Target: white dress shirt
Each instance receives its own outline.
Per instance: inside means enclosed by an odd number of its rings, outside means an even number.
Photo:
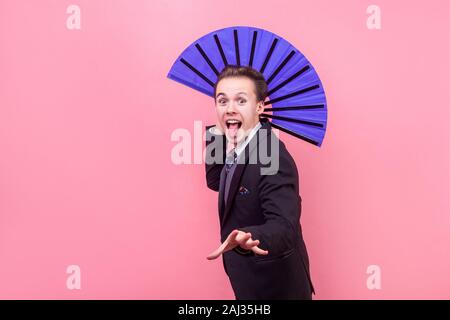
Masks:
[[[246,146],[260,128],[262,126],[259,120],[258,123],[256,125],[245,138],[243,142],[239,145],[236,147],[235,151],[237,155],[238,158],[239,156],[245,148]],[[216,126],[209,128],[209,131],[211,134],[218,135],[215,131]]]

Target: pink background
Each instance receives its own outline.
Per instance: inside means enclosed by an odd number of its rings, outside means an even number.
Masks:
[[[203,164],[173,165],[171,133],[178,128],[187,128],[192,134],[195,120],[209,125],[216,119],[212,99],[166,78],[169,68],[185,47],[209,31],[235,25],[250,25],[278,33],[304,53],[319,73],[327,95],[330,119],[322,149],[281,133],[300,170],[300,191],[303,201],[302,222],[318,299],[450,299],[450,125],[450,89],[449,1],[218,1],[112,1],[108,0],[30,1],[0,0],[0,298],[115,299],[234,299],[220,259],[210,262],[205,256],[219,245],[217,194],[206,188]],[[71,3],[81,6],[81,30],[66,29],[66,9]],[[73,264],[81,267],[81,291],[66,288],[66,267]],[[382,30],[368,30],[366,8],[371,4],[380,5]],[[366,267],[374,264],[381,267],[381,290],[368,290]]]

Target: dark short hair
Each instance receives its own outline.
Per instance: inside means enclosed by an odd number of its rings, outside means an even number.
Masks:
[[[267,96],[267,84],[263,75],[258,71],[248,66],[227,65],[219,74],[217,80],[214,86],[214,100],[216,97],[216,93],[217,85],[219,81],[225,78],[236,77],[246,77],[253,81],[255,86],[255,90],[257,101],[264,101]]]

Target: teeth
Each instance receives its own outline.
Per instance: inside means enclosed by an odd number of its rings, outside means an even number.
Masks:
[[[231,125],[237,125],[239,129],[240,128],[242,124],[241,121],[234,119],[230,119],[226,121],[226,124],[227,128],[230,128]]]

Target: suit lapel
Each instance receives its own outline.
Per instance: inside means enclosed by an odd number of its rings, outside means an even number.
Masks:
[[[241,156],[245,157],[244,161],[240,160],[237,164],[231,181],[228,193],[228,198],[225,206],[223,215],[222,220],[222,224],[223,224],[231,208],[238,189],[241,177],[248,163],[250,156],[252,152],[257,151],[257,145],[264,142],[269,134],[271,129],[269,121],[265,121],[260,128],[252,138],[252,140],[257,139],[257,144],[250,140],[242,152]],[[223,199],[224,193],[222,190],[222,195],[218,194]],[[222,177],[223,171],[221,177],[221,181],[224,180],[224,174]],[[223,208],[224,202],[222,199],[221,208]],[[223,190],[225,187],[225,183],[223,183]],[[264,135],[259,133],[264,132]],[[266,129],[263,131],[261,129]]]
[[[221,171],[220,176],[219,195],[218,200],[219,204],[219,213],[220,221],[224,220],[223,219],[224,211],[224,197],[226,180],[225,177],[225,165],[224,165]]]

